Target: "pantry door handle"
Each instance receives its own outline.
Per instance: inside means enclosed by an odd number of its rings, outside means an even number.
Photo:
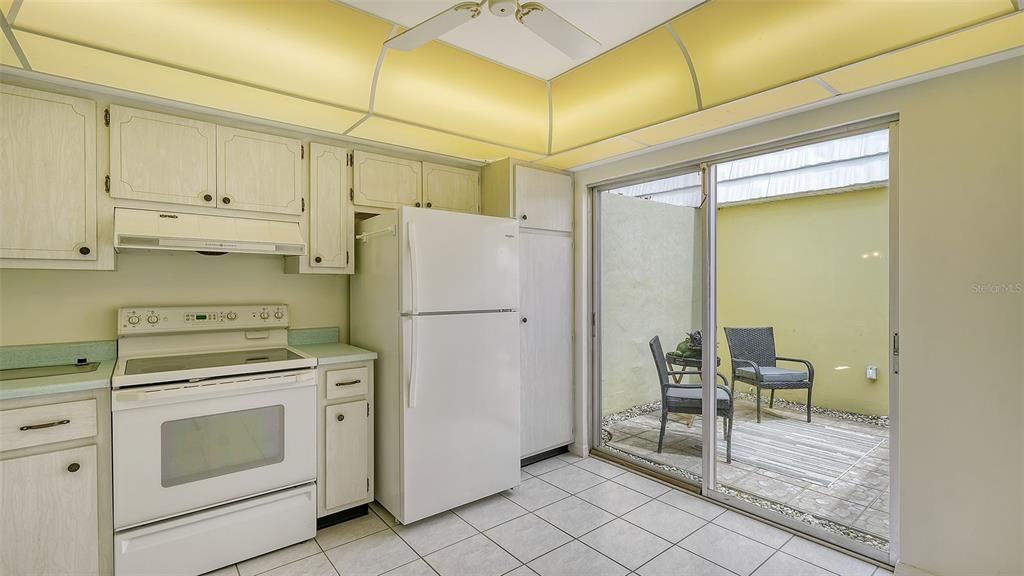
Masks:
[[[334,385],[338,387],[343,386],[353,385],[361,383],[361,379],[356,380],[344,382],[338,382]]]
[[[337,421],[342,422],[340,421],[344,421],[345,417],[345,415],[343,414],[338,414],[337,417]]]
[[[69,418],[64,420],[57,421],[41,424],[21,426],[19,429],[21,431],[26,431],[49,428],[61,425],[65,425],[70,423]]]

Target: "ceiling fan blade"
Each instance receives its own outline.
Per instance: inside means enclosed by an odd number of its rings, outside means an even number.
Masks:
[[[454,6],[385,41],[384,45],[390,48],[407,51],[412,50],[446,33],[480,15],[480,4],[473,2],[464,2]]]
[[[547,7],[539,3],[531,2],[521,5],[517,11],[517,20],[547,42],[565,54],[575,59],[583,59],[594,55],[600,48],[599,42]]]

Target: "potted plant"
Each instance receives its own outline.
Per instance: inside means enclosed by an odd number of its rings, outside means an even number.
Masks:
[[[702,346],[703,342],[701,330],[697,330],[693,332],[687,333],[683,341],[678,344],[676,351],[679,355],[685,358],[700,358],[702,353]]]

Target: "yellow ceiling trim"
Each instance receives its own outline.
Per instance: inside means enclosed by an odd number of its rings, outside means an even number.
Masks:
[[[547,148],[548,99],[546,82],[529,76],[439,42],[430,42],[412,51],[388,50],[379,76],[373,111],[401,120],[486,140],[499,141],[503,144],[543,154]]]
[[[1024,46],[1024,12],[1018,12],[1011,15],[930,41],[845,67],[822,75],[822,79],[841,92],[853,92],[989,55]]]
[[[22,67],[20,62],[15,52],[5,35],[0,34],[0,64],[20,68]]]
[[[341,134],[362,117],[361,113],[296,98],[122,56],[25,32],[15,31],[16,36],[34,69],[40,72],[143,94],[209,107],[215,109]]]
[[[529,161],[541,158],[540,154],[530,154],[519,150],[479,141],[470,138],[447,133],[409,124],[395,120],[372,116],[349,132],[350,136],[394,145],[423,150],[455,157],[483,161],[492,161],[511,156]]]
[[[541,159],[535,163],[555,168],[567,169],[618,155],[643,149],[643,145],[626,137],[615,137]]]
[[[552,80],[552,150],[564,151],[695,111],[697,106],[693,81],[686,61],[671,33],[664,27],[659,27]]]
[[[808,79],[784,86],[678,118],[658,125],[636,131],[629,134],[630,138],[649,146],[673,141],[806,105],[829,98],[833,95],[812,79]]]
[[[391,31],[391,24],[331,0],[275,1],[239,1],[225,0],[139,2],[134,0],[55,2],[43,0],[25,0],[14,28],[57,38],[229,80],[275,89],[346,107],[367,110],[373,71],[383,42]]]
[[[1010,0],[976,0],[966,1],[932,0],[868,2],[861,0],[711,0],[671,22],[687,48],[699,78],[704,106],[710,107],[821,73],[1009,13],[1014,8]]]

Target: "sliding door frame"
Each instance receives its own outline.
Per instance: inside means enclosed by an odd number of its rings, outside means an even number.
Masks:
[[[705,229],[703,241],[703,308],[702,329],[706,341],[715,342],[717,338],[717,194],[717,165],[724,162],[868,132],[889,130],[889,302],[890,356],[889,360],[890,464],[890,547],[888,553],[740,499],[716,490],[717,422],[715,395],[716,346],[705,346],[702,352],[703,422],[715,422],[715,426],[702,426],[703,463],[700,491],[703,496],[794,532],[873,560],[895,565],[899,558],[899,422],[898,287],[898,114],[884,116],[706,156],[701,158],[591,184],[588,188],[591,210],[591,296],[590,300],[591,362],[590,388],[592,401],[591,449],[602,446],[602,392],[601,387],[602,233],[601,206],[603,193],[611,189],[697,171],[701,172],[703,193],[701,208],[705,210]],[[676,485],[691,486],[687,481],[672,478]]]
[[[717,412],[716,393],[717,351],[715,346],[704,346],[702,359],[703,405],[702,425],[703,461],[702,495],[763,519],[868,558],[894,565],[898,560],[898,428],[898,242],[896,177],[898,173],[898,117],[888,116],[780,141],[775,143],[746,148],[712,157],[701,165],[707,213],[704,260],[706,264],[704,275],[705,304],[703,328],[706,342],[717,342],[717,210],[717,166],[724,162],[752,157],[785,149],[833,140],[847,136],[884,130],[889,130],[889,294],[888,303],[890,348],[889,365],[890,513],[889,548],[886,552],[732,496],[717,490]]]

